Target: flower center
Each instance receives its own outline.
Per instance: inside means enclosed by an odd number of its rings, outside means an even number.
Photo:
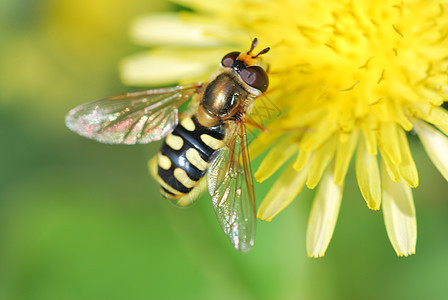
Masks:
[[[339,126],[349,130],[357,120],[370,117],[380,121],[394,120],[408,130],[412,127],[407,119],[407,104],[418,99],[428,99],[428,93],[440,88],[442,81],[430,81],[430,73],[435,71],[432,65],[434,61],[446,60],[443,50],[434,46],[439,39],[446,39],[446,17],[443,8],[437,3],[424,1],[400,2],[392,3],[388,2],[360,1],[345,3],[338,1],[327,1],[323,4],[315,1],[302,1],[298,4],[287,1],[276,1],[267,8],[263,6],[258,14],[254,13],[257,18],[243,21],[258,34],[260,40],[274,41],[268,62],[272,67],[271,77],[273,86],[283,93],[279,102],[280,107],[284,103],[285,107],[307,105],[307,112],[317,109],[326,108],[328,113],[335,118]],[[440,96],[436,100],[431,97],[435,104],[443,101]],[[293,101],[283,100],[292,95],[296,97]],[[443,74],[443,69],[438,69],[438,75]],[[257,10],[257,6],[252,6],[253,10]]]

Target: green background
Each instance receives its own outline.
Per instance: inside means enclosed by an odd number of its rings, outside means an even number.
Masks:
[[[326,256],[319,260],[307,258],[305,248],[305,232],[313,191],[304,191],[296,201],[270,223],[259,222],[255,248],[247,254],[241,254],[234,250],[218,226],[209,197],[203,197],[192,208],[182,209],[174,207],[160,196],[157,185],[147,172],[146,161],[156,153],[160,144],[131,146],[102,145],[82,138],[70,132],[64,125],[64,115],[70,108],[90,100],[135,89],[120,84],[117,65],[122,58],[142,50],[130,42],[128,32],[132,19],[145,13],[173,9],[162,1],[126,0],[65,1],[49,0],[1,0],[0,6],[0,299],[387,299],[440,299],[448,297],[448,185],[434,168],[417,140],[412,136],[413,151],[419,170],[421,186],[414,191],[418,220],[418,237],[417,254],[407,258],[397,258],[388,240],[381,212],[369,211],[361,197],[352,168],[348,176],[338,223]],[[256,185],[256,193],[260,201],[272,181]]]

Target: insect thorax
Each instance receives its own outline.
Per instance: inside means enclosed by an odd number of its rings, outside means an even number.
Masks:
[[[231,117],[242,109],[241,105],[244,104],[246,99],[250,97],[250,93],[244,88],[236,76],[228,72],[225,72],[218,75],[213,81],[209,83],[205,90],[201,103],[202,106],[210,113],[221,118],[226,118]]]

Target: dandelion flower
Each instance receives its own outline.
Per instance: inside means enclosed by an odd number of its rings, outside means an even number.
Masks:
[[[375,210],[382,209],[388,235],[397,255],[406,256],[414,253],[416,244],[416,216],[411,189],[419,185],[418,174],[406,134],[414,129],[432,161],[448,181],[448,112],[441,106],[448,98],[448,1],[354,1],[230,0],[213,1],[195,0],[173,1],[190,9],[184,12],[143,17],[133,25],[132,36],[137,43],[151,47],[150,51],[126,59],[122,65],[123,80],[130,84],[164,84],[206,79],[223,53],[237,49],[245,49],[251,38],[258,37],[261,47],[270,46],[272,51],[263,58],[269,66],[270,86],[268,97],[283,113],[268,124],[272,131],[284,130],[284,133],[260,133],[250,148],[252,157],[268,152],[254,176],[260,183],[278,171],[282,164],[286,166],[259,207],[258,218],[269,221],[290,203],[305,185],[311,189],[318,187],[309,218],[307,237],[308,256],[314,257],[323,256],[331,239],[338,216],[347,168],[354,157],[359,188],[368,208]]]

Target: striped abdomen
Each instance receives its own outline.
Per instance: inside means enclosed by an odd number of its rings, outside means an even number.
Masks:
[[[199,124],[195,116],[191,116],[183,119],[166,138],[158,155],[158,180],[161,187],[162,194],[171,199],[178,199],[186,195],[196,186],[198,182],[205,174],[216,150],[221,149],[224,145],[223,141],[225,134],[224,127],[221,125],[213,127],[205,127]]]

